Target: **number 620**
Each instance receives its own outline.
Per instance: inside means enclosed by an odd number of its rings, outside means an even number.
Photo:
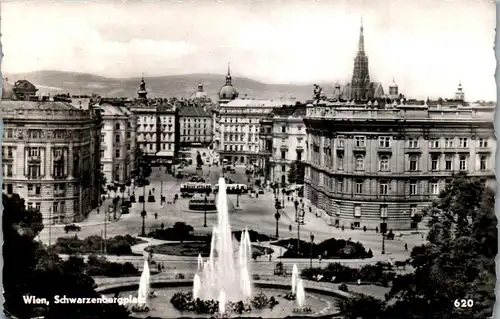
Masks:
[[[474,303],[475,302],[471,299],[460,299],[462,300],[456,299],[454,302],[454,306],[458,308],[458,307],[463,308],[469,308],[473,307]]]

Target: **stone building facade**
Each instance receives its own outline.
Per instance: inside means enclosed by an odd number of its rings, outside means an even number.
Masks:
[[[3,192],[7,194],[17,194],[26,201],[26,206],[38,209],[42,214],[45,223],[65,223],[81,221],[98,203],[100,195],[98,181],[100,162],[100,155],[101,118],[99,110],[80,110],[72,105],[64,102],[56,102],[30,95],[27,101],[25,95],[17,95],[6,91],[0,103],[0,114],[3,120],[4,127],[2,149],[3,179]]]
[[[495,159],[496,143],[493,125],[494,106],[484,106],[469,104],[463,101],[442,102],[401,100],[388,105],[381,101],[368,102],[364,104],[338,103],[309,104],[304,122],[307,127],[305,190],[306,202],[317,215],[321,215],[328,224],[347,227],[368,228],[408,229],[418,227],[412,218],[433,200],[452,178],[454,174],[465,172],[472,176],[476,176],[491,184],[495,183]]]

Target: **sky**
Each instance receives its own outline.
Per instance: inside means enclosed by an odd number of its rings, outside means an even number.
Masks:
[[[494,41],[496,22],[495,2],[487,0],[240,0],[189,0],[141,1],[111,0],[99,2],[55,1],[36,1],[26,2],[1,0],[1,38],[4,56],[2,64],[2,72],[15,73],[42,70],[57,70],[90,73],[110,77],[131,77],[202,73],[225,74],[229,60],[233,77],[243,76],[266,83],[296,84],[348,82],[352,76],[353,62],[357,51],[360,21],[363,17],[366,53],[369,59],[371,81],[383,82],[386,93],[394,78],[402,93],[410,97],[452,97],[460,81],[468,100],[496,100]]]

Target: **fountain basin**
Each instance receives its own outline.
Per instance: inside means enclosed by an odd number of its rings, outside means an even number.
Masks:
[[[147,303],[150,311],[147,313],[131,313],[134,318],[145,318],[149,316],[156,318],[177,318],[181,317],[190,318],[209,318],[215,316],[207,314],[199,314],[192,312],[182,312],[176,309],[169,301],[176,292],[191,292],[193,283],[192,280],[167,280],[159,282],[152,282],[150,286],[155,292],[157,297],[153,299],[149,299]],[[281,318],[289,316],[295,316],[299,313],[292,311],[297,308],[295,301],[288,300],[284,297],[291,289],[291,285],[269,281],[256,281],[253,283],[255,294],[261,291],[268,297],[274,296],[280,303],[272,309],[265,309],[246,312],[240,315],[234,313],[230,315],[233,318],[241,317],[250,318],[250,317]],[[312,309],[312,312],[301,313],[301,317],[306,317],[317,318],[326,317],[330,318],[339,314],[336,302],[341,299],[349,298],[350,294],[332,288],[320,287],[305,287],[306,295],[306,305]],[[102,294],[108,296],[113,296],[117,294],[121,296],[137,295],[138,284],[112,284],[95,289]]]

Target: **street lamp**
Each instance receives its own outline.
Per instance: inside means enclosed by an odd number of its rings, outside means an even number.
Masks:
[[[313,251],[313,244],[314,240],[314,236],[311,232],[310,237],[311,241],[310,248],[310,268],[312,268]]]
[[[381,254],[385,255],[385,235],[387,226],[386,226],[385,222],[385,218],[381,218],[383,219],[383,226],[381,230],[382,236],[382,249]]]
[[[207,227],[207,201],[208,203],[207,199],[208,191],[205,193],[204,202],[204,227]]]
[[[298,207],[299,203],[296,199],[294,202],[295,212],[295,221],[298,222]]]
[[[286,192],[283,184],[282,195],[282,204],[283,202],[282,206],[284,209],[285,205],[285,194]]]
[[[142,236],[143,236],[147,235],[145,233],[145,219],[147,215],[147,213],[144,209],[141,213],[142,221],[142,228],[141,232]]]
[[[279,210],[281,207],[279,203],[279,201],[277,201],[275,205],[276,211],[275,217],[276,221],[276,238],[279,238],[279,226],[278,222],[281,216],[279,212]]]
[[[238,186],[236,190],[237,198],[237,200],[236,207],[239,208],[239,198],[241,191],[240,187]]]
[[[107,226],[108,216],[108,212],[105,208],[104,211],[104,229],[103,248],[104,254],[107,254]]]
[[[300,252],[300,226],[302,219],[302,218],[304,215],[304,210],[302,207],[301,212],[301,216],[298,216],[297,223],[297,257],[299,256]]]

